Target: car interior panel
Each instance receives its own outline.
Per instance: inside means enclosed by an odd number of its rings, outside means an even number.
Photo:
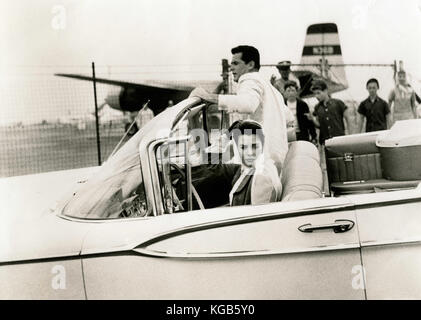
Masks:
[[[414,180],[406,179],[394,180],[388,179],[384,166],[384,160],[382,156],[383,151],[376,145],[376,138],[385,131],[374,132],[348,136],[335,137],[326,141],[325,150],[327,171],[331,192],[336,196],[350,194],[380,192],[415,188],[421,180],[415,178]],[[394,165],[399,167],[399,161]]]

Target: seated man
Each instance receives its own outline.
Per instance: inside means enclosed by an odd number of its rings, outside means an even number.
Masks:
[[[240,122],[237,127],[232,130],[232,136],[236,145],[241,161],[241,166],[236,172],[233,178],[233,187],[229,195],[230,202],[230,206],[250,204],[260,204],[278,201],[281,198],[282,188],[276,167],[272,159],[265,159],[263,152],[263,148],[265,139],[261,125],[254,121],[248,120]]]

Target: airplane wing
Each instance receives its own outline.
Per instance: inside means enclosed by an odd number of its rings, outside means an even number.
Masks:
[[[185,85],[181,84],[169,83],[165,83],[156,81],[152,81],[145,83],[137,83],[125,81],[116,80],[101,78],[95,78],[95,82],[99,83],[113,85],[124,87],[132,87],[142,89],[149,91],[153,91],[158,89],[159,93],[164,93],[162,94],[173,92],[182,91],[182,92],[186,91],[190,91],[194,89],[194,86]],[[56,73],[55,76],[65,77],[74,79],[90,81],[94,81],[94,77],[75,74],[70,74]]]
[[[142,83],[101,78],[95,78],[96,83],[107,84],[121,87],[122,89],[118,96],[110,95],[105,99],[106,103],[113,109],[130,112],[137,111],[149,100],[150,102],[149,107],[153,110],[155,115],[159,113],[167,107],[169,100],[177,103],[188,97],[191,91],[196,87],[202,87],[210,91],[214,90],[220,81],[213,80],[205,81],[201,80],[193,81],[150,80],[146,80]],[[55,73],[55,76],[70,78],[80,80],[93,81],[94,77],[76,74]]]

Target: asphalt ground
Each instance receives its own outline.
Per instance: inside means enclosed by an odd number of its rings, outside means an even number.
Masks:
[[[76,125],[30,125],[18,127],[6,127],[0,128],[0,177],[5,177],[38,173],[52,171],[80,168],[98,165],[98,157],[96,131],[94,125],[88,126],[84,129],[78,129]],[[124,133],[124,125],[110,127],[103,125],[100,129],[100,137],[101,155],[102,161],[106,160],[120,140]]]

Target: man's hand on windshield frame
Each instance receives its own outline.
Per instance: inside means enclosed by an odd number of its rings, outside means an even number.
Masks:
[[[218,103],[218,94],[209,93],[208,91],[202,88],[198,87],[199,88],[195,88],[190,94],[189,97],[196,97],[200,98],[205,101],[212,103]]]

